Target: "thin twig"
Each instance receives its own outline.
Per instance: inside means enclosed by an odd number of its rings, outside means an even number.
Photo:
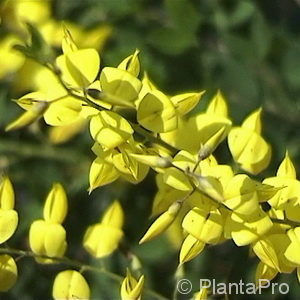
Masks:
[[[89,271],[102,274],[102,275],[119,283],[123,281],[124,277],[114,273],[107,270],[102,267],[100,268],[89,265],[76,260],[71,259],[66,257],[49,257],[51,256],[37,254],[31,251],[27,251],[18,249],[10,248],[0,248],[0,254],[4,254],[15,255],[20,259],[26,257],[36,258],[41,259],[50,259],[58,263],[62,264],[79,269],[83,272],[85,271]],[[155,299],[162,300],[167,300],[169,299],[152,290],[148,288],[144,288],[144,293],[147,294]]]

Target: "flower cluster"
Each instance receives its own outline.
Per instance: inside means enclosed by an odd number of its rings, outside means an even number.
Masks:
[[[261,109],[254,111],[238,127],[232,124],[224,96],[219,91],[210,101],[205,111],[195,111],[204,91],[168,96],[153,84],[146,73],[140,78],[139,50],[127,57],[116,67],[100,67],[100,56],[95,48],[78,48],[69,32],[65,27],[61,55],[51,62],[47,61],[39,77],[39,86],[37,90],[23,96],[16,101],[25,111],[21,116],[7,126],[7,131],[19,129],[43,118],[48,125],[60,127],[68,135],[71,127],[83,122],[87,123],[94,142],[92,148],[95,158],[90,167],[89,178],[89,192],[122,178],[130,183],[136,184],[142,181],[151,169],[155,171],[158,191],[153,202],[152,215],[155,219],[139,243],[145,243],[172,228],[181,233],[182,241],[178,264],[181,265],[199,255],[207,245],[215,245],[231,239],[238,246],[250,246],[260,262],[257,267],[256,280],[263,279],[271,280],[279,273],[291,273],[294,269],[300,270],[300,204],[299,197],[300,183],[296,178],[296,172],[287,152],[275,176],[261,181],[254,177],[269,165],[271,157],[271,147],[262,135]],[[61,225],[67,213],[67,197],[61,185],[55,184],[47,197],[44,209],[44,219],[35,221],[31,226],[29,236],[30,246],[38,262],[52,263],[63,257],[66,247],[66,232]],[[124,234],[122,230],[124,215],[120,202],[115,201],[104,213],[99,223],[89,226],[83,239],[83,247],[95,258],[105,257],[116,250]],[[73,269],[57,274],[54,284],[53,298],[88,298],[90,293],[88,285],[82,275]],[[10,182],[5,177],[0,190],[0,240],[1,244],[12,235],[17,225],[17,215],[13,208],[13,194]],[[144,276],[140,274],[137,280],[129,270],[121,286],[121,299],[140,299],[144,283]],[[9,289],[16,277],[16,267],[12,258],[4,254],[0,261],[6,268],[0,268],[0,278],[3,271],[15,275],[8,278],[1,290]],[[218,162],[214,151],[226,140],[232,157],[239,169]],[[206,290],[198,293],[195,299],[201,299],[208,294]]]

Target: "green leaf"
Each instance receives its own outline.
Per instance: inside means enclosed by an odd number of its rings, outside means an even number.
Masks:
[[[300,59],[299,55],[300,49],[299,45],[296,45],[299,47],[292,47],[288,49],[286,53],[285,52],[282,61],[282,72],[288,84],[291,88],[299,90],[300,86]]]
[[[262,59],[267,55],[270,48],[271,47],[272,35],[271,31],[261,13],[257,12],[252,20],[251,33],[252,40],[255,52],[256,52],[259,59]]]
[[[170,55],[178,55],[182,53],[192,47],[196,45],[196,38],[194,34],[190,32],[177,31],[177,30],[169,28],[159,28],[153,30],[148,37],[148,40],[151,45],[159,50],[164,53]]]
[[[200,22],[200,15],[192,4],[191,1],[187,0],[166,0],[165,3],[166,9],[169,16],[173,22],[173,25],[179,30],[184,31],[195,32],[197,29]]]
[[[238,2],[234,10],[230,16],[230,25],[233,26],[239,26],[244,23],[248,21],[252,16],[255,11],[255,6],[253,2],[247,1],[242,1]]]

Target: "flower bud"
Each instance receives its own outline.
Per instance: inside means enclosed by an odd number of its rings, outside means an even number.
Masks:
[[[118,69],[124,70],[130,73],[134,76],[136,77],[139,75],[140,69],[140,64],[138,56],[139,55],[139,51],[137,48],[134,53],[126,58],[118,65]]]
[[[34,253],[41,255],[46,255],[50,257],[62,257],[65,251],[67,246],[66,239],[66,233],[64,228],[60,224],[50,223],[43,220],[37,220],[32,223],[30,228],[29,235],[29,243],[31,248]],[[53,261],[50,259],[37,259],[38,262],[43,263],[50,263]]]
[[[67,270],[59,273],[55,278],[53,286],[52,295],[54,299],[85,299],[85,300],[90,298],[90,290],[88,284],[83,276],[78,272],[74,270]]]
[[[43,212],[45,221],[60,224],[63,222],[67,213],[68,206],[67,197],[64,189],[62,185],[58,183],[57,183],[53,185],[53,186],[47,197],[44,207],[44,211]]]
[[[141,163],[142,163],[151,167],[156,168],[165,168],[170,167],[173,165],[168,157],[162,157],[155,155],[146,155],[130,153],[129,155]]]
[[[0,292],[5,292],[9,290],[16,282],[18,274],[17,266],[14,260],[11,256],[4,254],[6,255],[0,255]]]
[[[133,277],[128,269],[127,270],[127,274],[121,285],[121,299],[124,300],[137,300],[141,299],[141,296],[144,283],[144,275],[140,277],[138,281]]]
[[[18,223],[18,215],[16,211],[11,209],[12,210],[4,210],[0,209],[0,244],[1,244],[7,241],[14,233],[17,227]]]
[[[181,247],[179,259],[180,264],[182,264],[193,259],[195,257],[202,252],[205,246],[205,243],[199,240],[192,235],[190,233],[185,239]]]
[[[207,300],[208,298],[209,289],[205,287],[203,288],[198,292],[194,295],[193,300]]]
[[[10,123],[6,126],[5,131],[7,131],[16,130],[26,126],[30,125],[41,117],[44,113],[48,107],[48,103],[46,102],[40,102],[34,104],[31,109],[27,111],[22,114],[14,121]]]
[[[14,208],[14,199],[15,199],[13,187],[11,182],[9,178],[7,177],[3,177],[0,187],[0,209],[6,210],[10,210]]]
[[[172,224],[176,217],[181,207],[181,203],[179,202],[175,202],[170,206],[168,210],[158,217],[152,224],[140,241],[139,244],[141,244],[152,239],[157,236],[163,232]]]

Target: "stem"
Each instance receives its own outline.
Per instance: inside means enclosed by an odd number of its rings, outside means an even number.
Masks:
[[[271,220],[275,223],[281,224],[288,225],[292,227],[300,227],[300,222],[293,221],[288,219],[283,219],[285,220],[275,218],[271,218]]]
[[[116,282],[120,283],[123,281],[124,277],[114,273],[106,270],[107,269],[95,267],[81,262],[77,260],[75,260],[65,257],[52,257],[45,255],[37,254],[31,251],[27,251],[18,249],[8,248],[0,248],[0,254],[16,255],[21,258],[26,257],[46,259],[51,259],[58,263],[64,264],[75,268],[80,269],[83,271],[89,271],[99,273]],[[144,293],[156,299],[161,300],[167,300],[169,299],[150,289],[144,288]]]
[[[47,65],[46,67],[52,72],[55,74],[58,79],[60,83],[69,95],[74,97],[85,102],[86,103],[90,106],[100,111],[104,110],[108,110],[109,109],[103,107],[92,101],[87,97],[85,90],[84,89],[83,94],[86,96],[81,96],[75,93],[74,93],[73,89],[69,88],[63,80],[60,73],[59,73],[55,67]],[[152,135],[146,130],[142,128],[139,124],[136,124],[127,120],[135,131],[139,134],[143,136],[149,141],[156,144],[160,145],[164,147],[168,150],[172,152],[172,154],[174,154],[179,151],[176,148],[165,142],[159,138]]]
[[[159,138],[152,135],[146,130],[141,127],[137,124],[130,122],[131,125],[135,131],[139,134],[143,136],[149,141],[156,144],[160,145],[172,152],[172,154],[174,154],[179,151],[178,150],[178,149],[172,146]]]

